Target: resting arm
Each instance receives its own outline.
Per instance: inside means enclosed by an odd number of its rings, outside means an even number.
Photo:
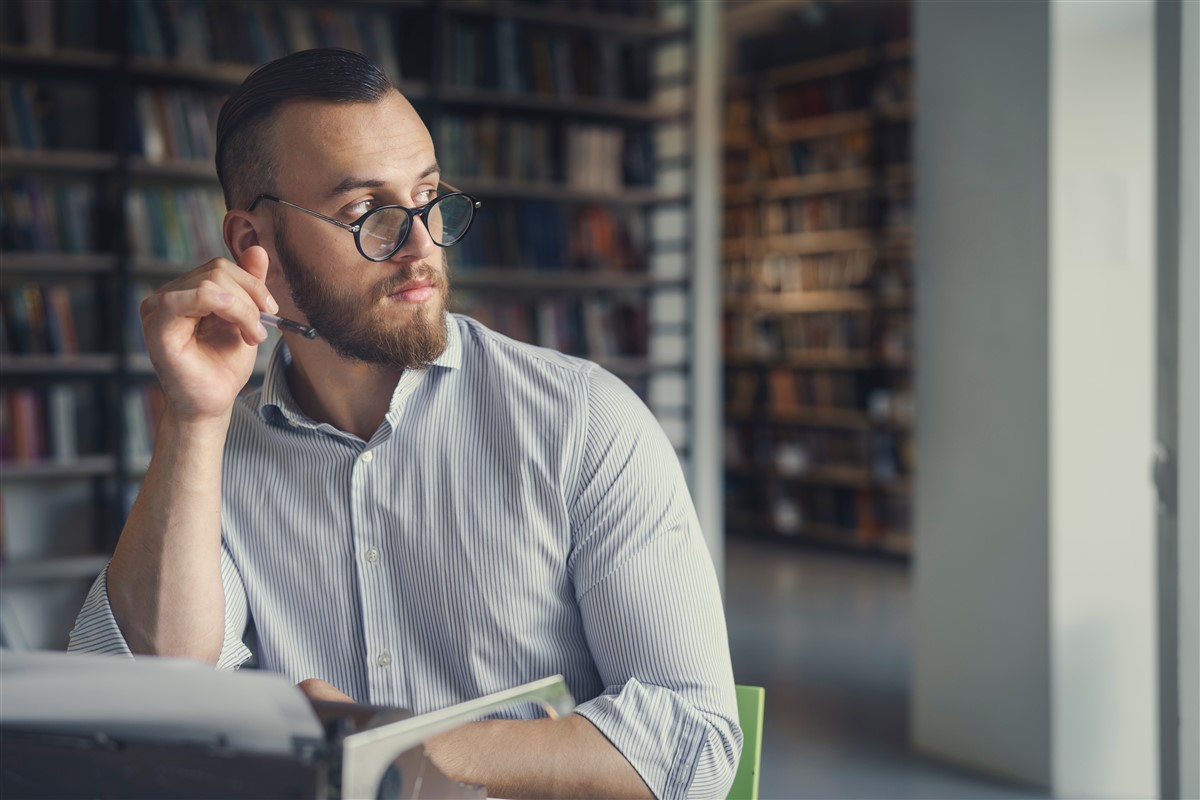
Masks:
[[[521,721],[495,720],[465,724],[425,742],[426,752],[444,774],[463,783],[486,785],[490,795],[511,798],[536,797],[576,798],[616,797],[629,798],[648,798],[653,796],[636,771],[612,744],[583,716],[572,714],[561,720],[546,719]],[[355,702],[351,698],[327,682],[317,679],[307,679],[298,685],[312,701]]]

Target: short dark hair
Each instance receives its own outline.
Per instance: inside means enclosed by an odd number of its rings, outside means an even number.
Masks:
[[[274,191],[278,163],[269,139],[269,125],[285,101],[297,99],[318,99],[336,102],[376,102],[396,89],[383,71],[362,54],[341,48],[321,48],[296,52],[256,68],[225,103],[218,118],[216,144],[216,168],[228,209],[249,204],[258,193]]]

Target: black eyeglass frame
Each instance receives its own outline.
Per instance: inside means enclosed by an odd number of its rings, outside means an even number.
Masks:
[[[461,196],[471,201],[471,216],[463,230],[454,240],[446,243],[439,242],[430,237],[434,244],[443,248],[452,246],[462,240],[472,225],[476,211],[482,206],[481,201],[443,182],[442,187],[450,189],[448,193],[440,195],[426,205],[414,208],[409,208],[399,205],[386,205],[373,208],[350,224],[289,202],[270,194],[259,194],[247,208],[247,212],[253,212],[261,200],[269,200],[300,211],[354,233],[355,246],[364,258],[373,262],[382,262],[390,259],[403,248],[413,228],[415,218],[420,218],[428,232],[428,213],[434,206],[450,197]],[[408,215],[409,226],[392,251],[383,256],[373,257],[366,254],[362,246],[360,235],[366,221],[373,215],[389,209],[400,209]]]

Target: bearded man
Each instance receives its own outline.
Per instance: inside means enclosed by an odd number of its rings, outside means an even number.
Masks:
[[[446,249],[465,235],[480,204],[442,181],[432,139],[421,118],[378,68],[354,52],[325,49],[293,54],[256,70],[224,106],[218,124],[217,166],[228,208],[222,231],[232,259],[216,258],[163,287],[140,307],[148,350],[167,400],[151,463],[109,566],[97,580],[72,633],[72,650],[185,656],[233,670],[248,663],[289,676],[312,696],[410,708],[421,713],[561,672],[580,706],[565,719],[495,718],[460,727],[427,743],[428,754],[446,774],[503,796],[725,796],[742,748],[727,639],[716,578],[674,450],[644,404],[620,381],[591,362],[510,340],[465,317],[449,314]],[[259,390],[240,396],[265,335],[262,312],[316,328],[315,339],[285,330]]]

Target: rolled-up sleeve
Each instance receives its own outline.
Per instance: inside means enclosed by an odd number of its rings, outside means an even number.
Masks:
[[[658,798],[725,797],[732,782],[742,746],[724,614],[715,572],[675,451],[649,410],[621,381],[598,369],[591,384],[587,438],[572,515],[574,543],[571,568],[586,634],[606,691],[578,708],[631,763]]]
[[[70,634],[68,650],[117,656],[134,657],[113,614],[108,595],[108,568],[107,564],[92,586]],[[217,669],[232,670],[239,668],[253,656],[243,639],[248,619],[248,605],[244,588],[239,574],[226,548],[222,544],[221,555],[221,569],[225,600],[225,637]]]

